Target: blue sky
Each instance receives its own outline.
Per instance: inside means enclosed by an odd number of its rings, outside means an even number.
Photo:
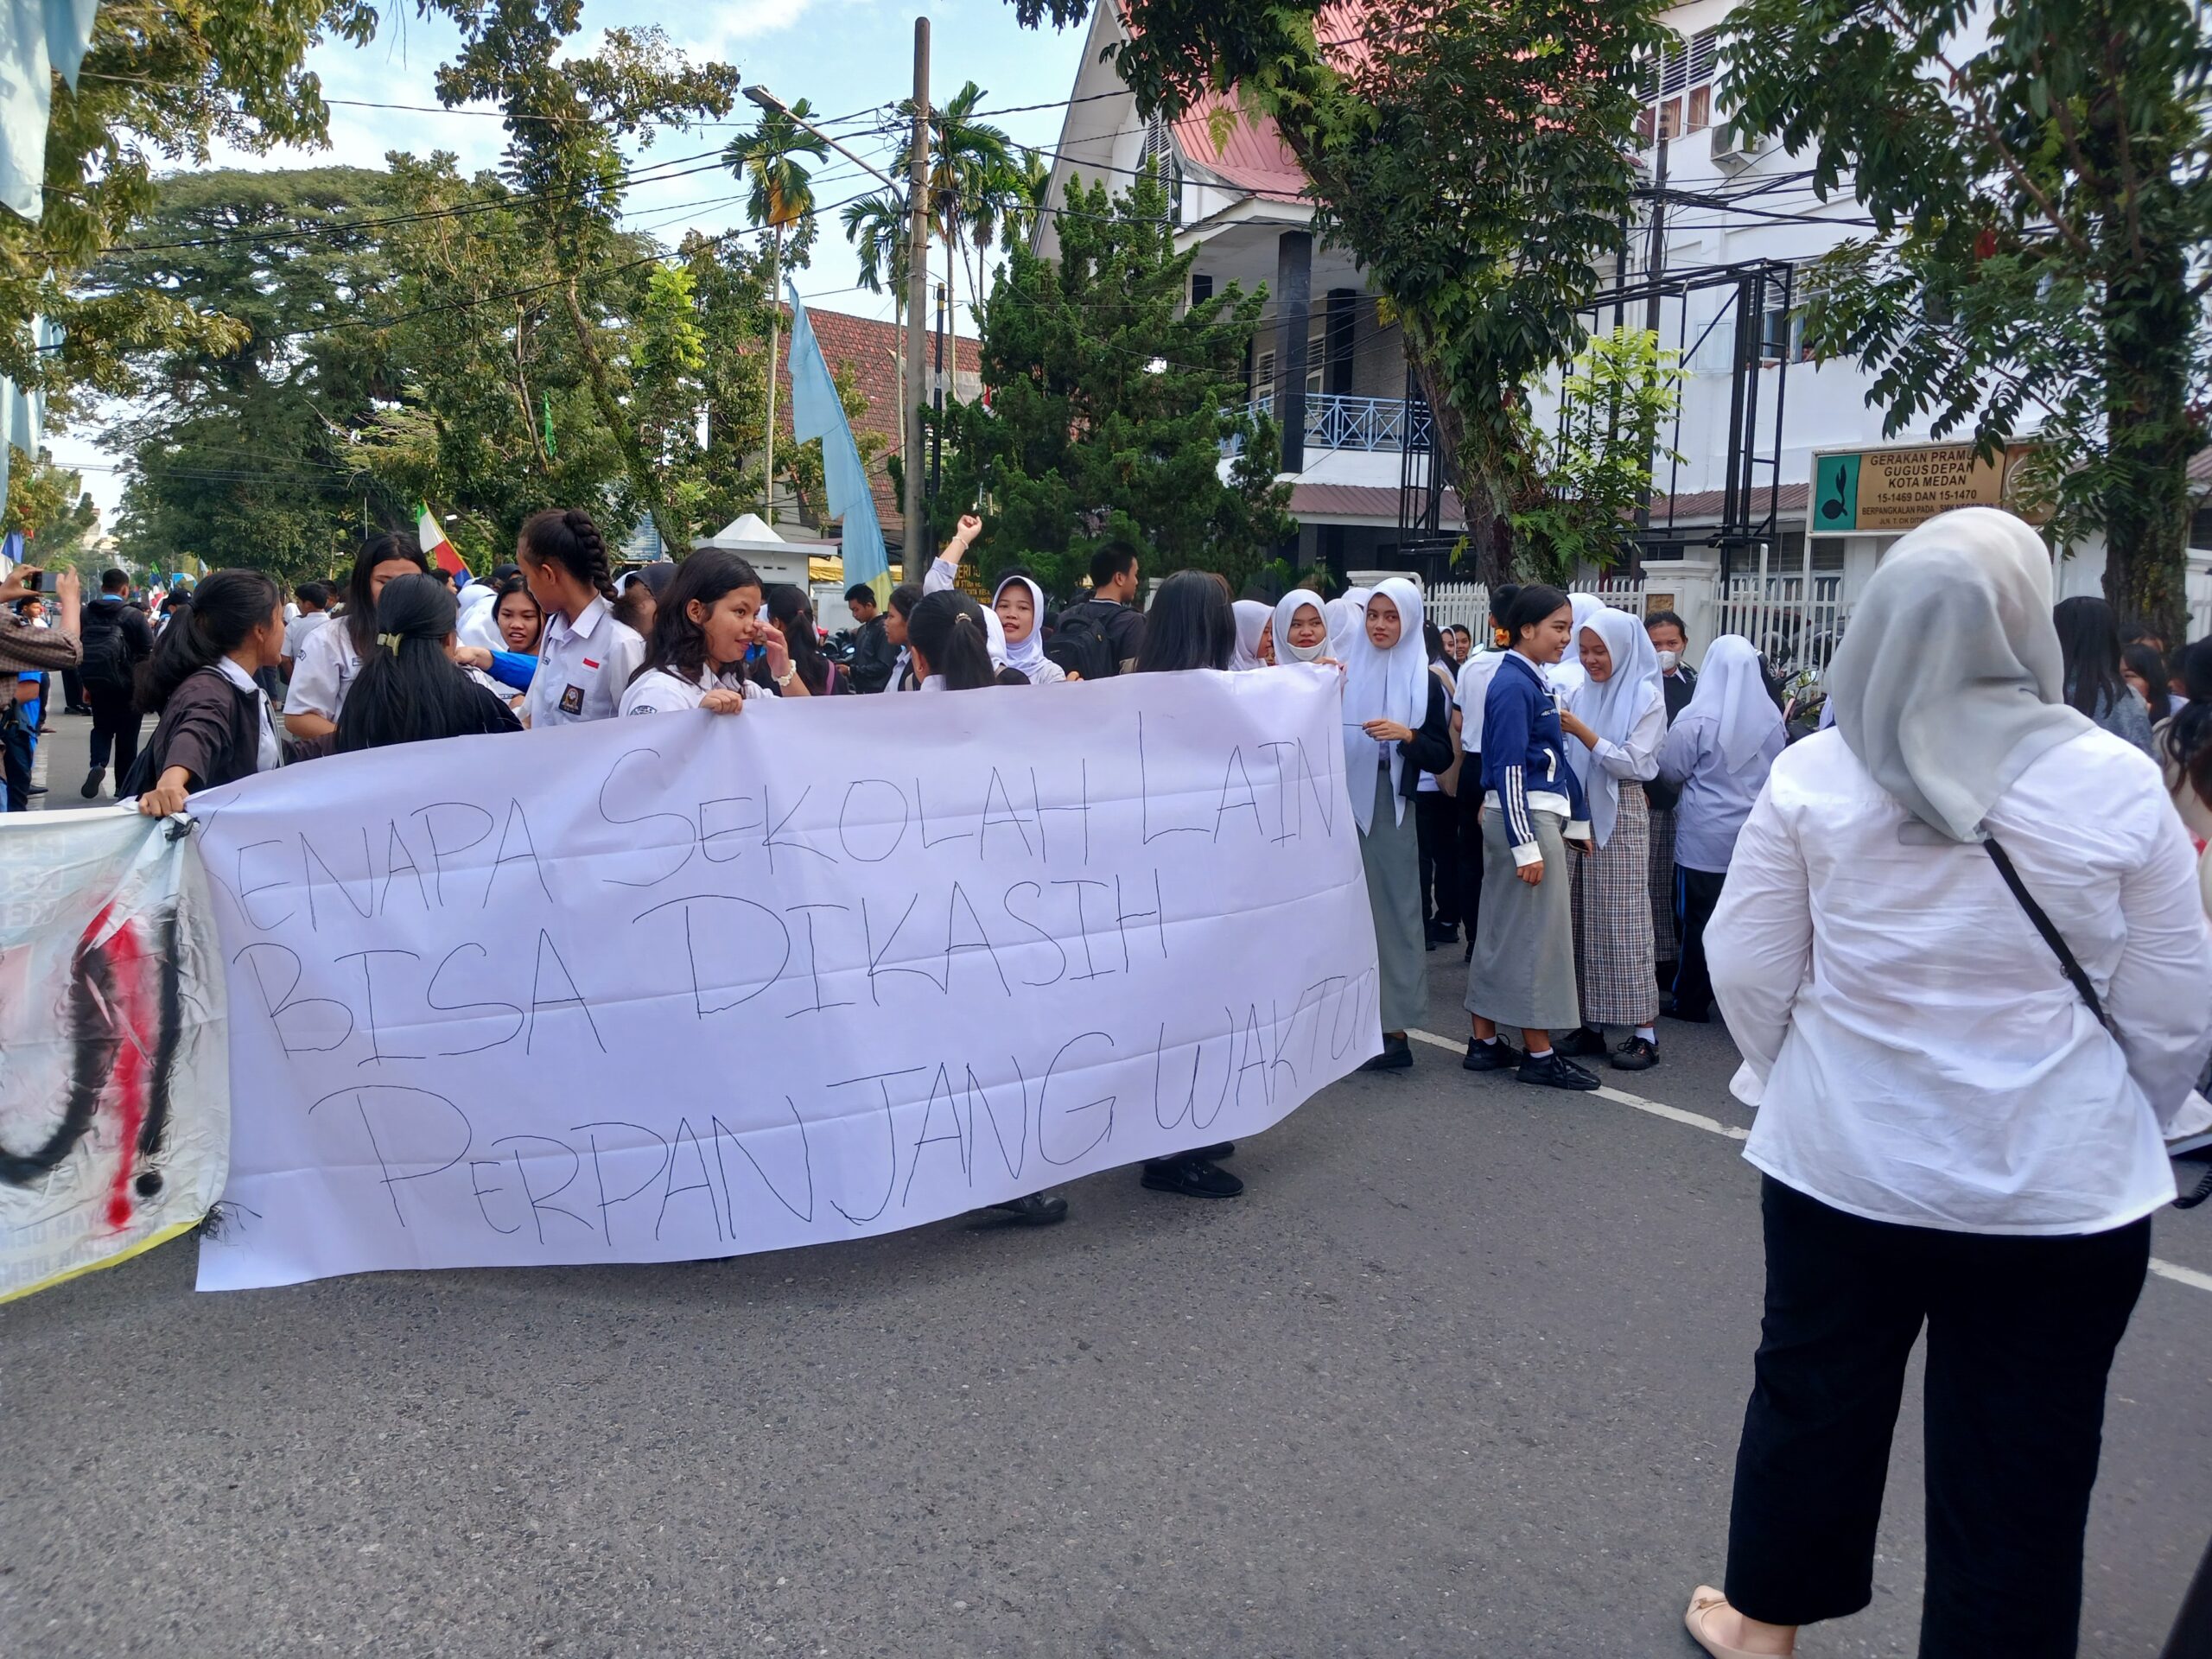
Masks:
[[[658,23],[692,58],[727,61],[788,102],[804,96],[825,116],[844,116],[911,93],[913,6],[874,0],[735,0],[704,7],[653,6],[637,0],[586,0],[578,41],[588,47],[606,28]],[[932,96],[945,99],[969,78],[987,90],[984,109],[1064,100],[1074,79],[1084,36],[1021,30],[1005,0],[956,0],[931,8]],[[328,149],[219,156],[218,162],[270,168],[343,162],[378,166],[386,150],[454,150],[465,170],[496,165],[505,137],[501,122],[490,116],[369,108],[333,101]],[[446,19],[423,20],[396,3],[378,39],[368,47],[322,46],[310,56],[328,99],[435,107],[434,75],[457,38]],[[726,173],[710,170],[635,188],[626,202],[630,223],[673,245],[689,228],[715,233],[744,224],[741,186]],[[888,317],[889,298],[856,289],[857,266],[833,217],[817,239],[810,269],[799,276],[800,291],[817,308]],[[85,480],[111,524],[121,487],[113,457],[94,448],[90,428],[48,437],[59,461],[85,467]],[[692,132],[664,132],[634,160],[643,167],[716,149],[737,129],[726,125]],[[1049,108],[993,118],[1020,143],[1048,148],[1057,141],[1063,111]],[[819,200],[836,203],[875,184],[836,155],[817,171]],[[853,122],[835,129],[852,149],[887,168],[893,143]],[[729,120],[747,124],[754,107],[741,101]]]

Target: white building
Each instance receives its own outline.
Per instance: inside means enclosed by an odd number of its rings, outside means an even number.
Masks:
[[[1924,423],[1885,438],[1882,410],[1866,405],[1867,377],[1851,363],[1814,364],[1802,354],[1801,328],[1783,300],[1782,276],[1865,226],[1862,211],[1847,193],[1820,202],[1805,165],[1770,143],[1733,135],[1715,100],[1715,32],[1732,0],[1690,0],[1669,16],[1681,47],[1665,56],[1653,78],[1643,161],[1656,181],[1663,138],[1667,199],[1657,264],[1663,274],[1763,269],[1742,340],[1745,372],[1738,374],[1737,282],[1669,296],[1656,308],[1662,346],[1681,351],[1687,372],[1679,423],[1664,440],[1684,461],[1660,467],[1644,586],[1719,626],[1741,616],[1720,612],[1732,594],[1822,608],[1797,626],[1830,638],[1858,587],[1902,529],[1893,513],[1863,529],[1856,514],[1810,509],[1816,454],[1876,452],[1931,440]],[[1224,145],[1213,143],[1211,103],[1172,123],[1144,122],[1102,51],[1124,37],[1118,7],[1096,6],[1054,165],[1053,200],[1072,174],[1118,188],[1165,158],[1182,249],[1196,248],[1192,296],[1204,298],[1231,283],[1268,285],[1268,321],[1249,351],[1250,395],[1282,424],[1292,512],[1301,520],[1300,558],[1344,569],[1417,563],[1398,556],[1401,477],[1421,478],[1427,457],[1404,454],[1409,414],[1402,331],[1384,322],[1350,253],[1317,244],[1302,172],[1268,122],[1239,118]],[[2058,572],[2061,594],[2098,592],[2104,557],[2101,543],[2075,550]],[[1712,544],[1728,501],[1731,428],[1751,429],[1738,455],[1735,523],[1758,537],[1723,550]],[[2192,558],[2193,634],[2212,630],[2212,551]],[[1631,287],[1649,279],[1654,253],[1649,219],[1635,230],[1624,276]],[[2212,513],[2199,512],[2195,544],[2212,549]],[[1446,495],[1441,520],[1446,534],[1460,529],[1456,501]],[[1056,251],[1049,218],[1037,233],[1039,251]],[[2212,452],[2192,469],[2212,491]],[[1819,526],[1840,521],[1853,529],[1823,535]]]

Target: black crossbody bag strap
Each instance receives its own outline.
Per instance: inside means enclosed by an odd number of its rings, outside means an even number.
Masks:
[[[2005,852],[1993,837],[1985,836],[1983,844],[2009,890],[2059,962],[2065,975],[2100,1024],[2109,1031],[2110,1025],[2094,987],[2053,922],[2025,887]]]

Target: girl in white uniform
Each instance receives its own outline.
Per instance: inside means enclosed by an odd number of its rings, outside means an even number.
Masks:
[[[740,714],[747,698],[809,695],[791,668],[784,636],[761,616],[764,586],[750,563],[732,553],[706,548],[687,556],[658,605],[653,632],[642,666],[623,696],[620,711],[624,716],[703,708],[716,714]],[[764,645],[772,686],[747,677],[743,660],[754,643]]]
[[[339,712],[363,661],[375,651],[377,604],[386,583],[403,575],[428,572],[429,563],[412,537],[389,532],[365,542],[357,555],[347,588],[345,614],[307,636],[301,645],[285,698],[285,728],[290,736],[303,741],[336,733]]]
[[[1026,575],[1010,574],[999,582],[991,607],[1001,626],[1007,646],[1007,663],[1033,684],[1059,683],[1066,679],[1065,671],[1046,657],[1040,624],[1046,613],[1041,586]]]
[[[613,717],[645,656],[645,643],[636,632],[615,620],[611,611],[612,573],[605,543],[588,512],[574,509],[540,511],[524,522],[518,543],[518,558],[546,619],[537,669],[526,702],[528,722],[535,730]]]

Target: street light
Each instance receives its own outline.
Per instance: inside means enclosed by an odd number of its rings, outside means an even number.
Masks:
[[[743,88],[743,96],[766,112],[782,115],[823,141],[871,175],[895,191],[902,188],[897,181],[848,149],[836,138],[805,118],[796,115],[790,107],[763,86],[754,83]]]

